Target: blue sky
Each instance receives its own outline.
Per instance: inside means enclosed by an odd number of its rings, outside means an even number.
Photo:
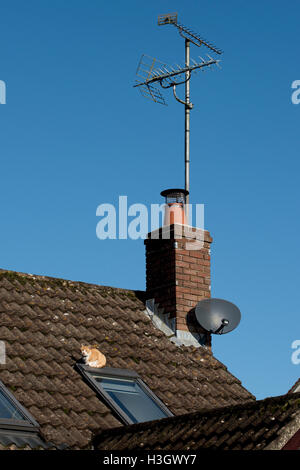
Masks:
[[[156,23],[159,14],[177,11],[181,22],[191,27],[223,49],[222,69],[195,76],[191,85],[191,97],[194,107],[191,116],[191,202],[205,204],[205,226],[213,235],[212,258],[212,295],[230,300],[238,305],[243,315],[239,328],[229,335],[214,338],[213,351],[257,398],[285,393],[300,375],[300,367],[291,363],[291,342],[300,338],[299,317],[300,308],[299,279],[300,254],[299,245],[299,137],[300,107],[291,103],[291,83],[300,78],[298,55],[300,6],[298,2],[222,0],[200,1],[119,1],[3,0],[1,4],[0,27],[1,54],[0,77],[7,84],[7,105],[0,105],[1,193],[0,268],[134,289],[145,289],[145,261],[143,240],[99,240],[96,236],[96,207],[102,203],[117,203],[119,195],[127,195],[129,204],[139,202],[147,205],[162,202],[159,193],[163,188],[183,186],[183,108],[167,92],[168,108],[143,99],[133,85],[137,63],[143,52],[168,63],[183,62],[184,44],[172,26],[159,28]],[[199,50],[192,46],[191,57],[197,58]]]

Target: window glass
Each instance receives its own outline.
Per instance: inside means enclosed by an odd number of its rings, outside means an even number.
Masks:
[[[130,419],[134,423],[164,418],[168,416],[159,406],[140,386],[134,379],[113,378],[97,376],[95,374],[94,378],[108,394],[110,397]]]
[[[23,416],[16,408],[4,394],[0,389],[0,418],[3,419],[26,420]]]

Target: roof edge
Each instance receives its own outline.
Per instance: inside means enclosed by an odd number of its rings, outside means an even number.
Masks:
[[[205,409],[191,413],[169,417],[157,420],[140,423],[108,429],[103,431],[98,434],[94,433],[92,440],[93,447],[96,448],[100,440],[117,435],[123,431],[137,432],[146,430],[150,425],[154,426],[165,425],[172,423],[180,422],[183,418],[186,419],[187,417],[196,418],[216,416],[228,412],[233,413],[239,410],[246,410],[258,408],[262,403],[269,404],[285,404],[299,400],[299,411],[300,409],[300,393],[296,393],[291,396],[286,394],[284,395],[272,397],[268,397],[262,400],[246,401],[245,403],[210,409]],[[288,426],[286,437],[281,436],[270,444],[270,450],[274,445],[274,449],[281,449],[294,435],[300,427],[300,414],[299,417],[299,424],[298,419],[294,421]]]
[[[33,280],[45,281],[46,282],[51,282],[57,285],[57,287],[66,287],[66,285],[69,287],[81,287],[102,289],[108,293],[109,290],[122,294],[133,294],[140,299],[144,299],[145,295],[145,291],[139,290],[122,288],[118,287],[103,285],[94,283],[90,283],[83,281],[75,281],[58,277],[35,274],[28,273],[5,269],[0,268],[0,277],[7,275],[8,278],[18,280],[23,279],[27,279],[29,282]]]

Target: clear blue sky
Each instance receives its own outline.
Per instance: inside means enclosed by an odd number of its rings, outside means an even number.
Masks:
[[[226,336],[214,338],[213,351],[257,398],[285,393],[300,375],[300,367],[291,363],[291,342],[300,338],[299,318],[300,306],[299,271],[300,261],[299,238],[299,141],[300,107],[291,104],[291,82],[299,78],[299,2],[222,0],[200,1],[120,1],[2,0],[1,5],[0,28],[0,79],[7,83],[7,105],[0,105],[1,193],[0,267],[3,268],[133,289],[145,289],[145,261],[143,241],[101,241],[96,238],[96,207],[102,203],[116,203],[119,195],[127,195],[129,203],[159,203],[161,189],[183,185],[183,107],[168,96],[169,106],[163,107],[143,99],[132,86],[139,57],[143,52],[167,62],[183,62],[183,43],[173,26],[159,28],[156,24],[158,14],[178,11],[179,19],[224,49],[222,69],[194,77],[192,84],[192,100],[196,106],[192,112],[191,167],[191,203],[205,203],[205,222],[214,239],[212,250],[212,295],[232,301],[240,307],[243,318],[238,330]],[[196,57],[200,50],[192,47],[191,56]]]

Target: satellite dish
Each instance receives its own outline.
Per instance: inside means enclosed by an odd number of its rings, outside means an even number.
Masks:
[[[203,300],[198,303],[195,309],[196,318],[201,327],[202,327],[209,332],[215,334],[223,334],[228,333],[237,327],[241,318],[241,313],[237,306],[230,302],[222,299],[216,299],[212,298]]]

